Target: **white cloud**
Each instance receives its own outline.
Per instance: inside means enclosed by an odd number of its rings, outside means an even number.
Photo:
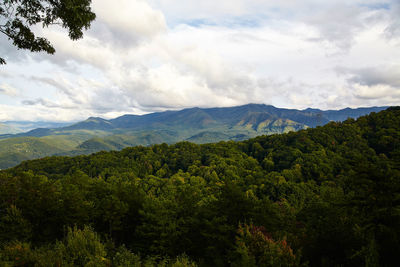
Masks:
[[[399,103],[400,99],[400,88],[396,88],[388,85],[380,84],[368,86],[369,85],[363,85],[356,83],[353,86],[355,90],[354,95],[359,98],[364,99],[372,100],[383,99],[387,101]]]
[[[166,25],[164,17],[161,11],[155,10],[149,6],[147,2],[143,0],[119,0],[118,2],[110,1],[105,1],[95,0],[93,3],[93,10],[96,14],[98,20],[107,25],[112,33],[119,33],[125,36],[137,37],[150,36],[150,37],[166,30]]]
[[[0,121],[16,120],[17,121],[74,121],[78,117],[89,117],[91,113],[83,112],[80,110],[76,110],[73,114],[70,110],[62,109],[53,109],[50,113],[48,107],[36,106],[33,108],[30,106],[20,106],[12,105],[0,104],[0,110],[3,112],[0,112]]]
[[[383,66],[356,68],[348,68],[340,67],[336,68],[337,73],[341,76],[345,77],[347,83],[348,91],[351,92],[350,99],[356,103],[367,103],[370,105],[398,105],[400,102],[400,81],[399,77],[400,73],[400,65],[396,64],[392,65],[388,64]]]
[[[269,23],[276,21],[285,21],[297,24],[306,24],[315,29],[316,36],[313,39],[320,42],[327,42],[326,46],[333,45],[332,50],[337,53],[350,49],[353,42],[354,35],[371,25],[377,19],[381,19],[382,14],[386,14],[392,18],[392,27],[388,27],[388,32],[392,32],[399,20],[396,11],[398,8],[396,1],[384,0],[340,0],[332,1],[310,0],[297,1],[289,0],[278,1],[270,0],[261,1],[257,0],[223,0],[217,1],[207,0],[199,1],[177,0],[152,0],[153,5],[161,8],[165,11],[167,19],[174,25],[182,23],[197,24],[221,24],[237,26],[244,25],[252,25],[257,26],[266,22]],[[386,10],[387,6],[391,7],[390,11]]]
[[[8,84],[2,83],[4,84],[0,84],[0,95],[3,94],[8,96],[15,97],[19,95],[20,94],[18,89]]]
[[[372,92],[396,93],[400,54],[393,37],[381,38],[389,33],[396,33],[395,26],[399,19],[393,15],[398,6],[393,1],[365,0],[343,1],[294,0],[274,1],[244,0],[199,1],[179,0],[122,0],[117,3],[105,0],[94,0],[92,6],[98,17],[83,39],[74,42],[68,39],[67,34],[58,28],[37,29],[38,33],[44,34],[55,46],[57,53],[53,56],[39,54],[32,56],[33,60],[22,61],[25,53],[15,58],[21,63],[14,63],[10,53],[9,62],[0,73],[5,84],[24,89],[28,94],[17,96],[22,106],[0,106],[0,113],[6,112],[9,118],[19,117],[17,110],[30,110],[29,116],[52,120],[83,119],[88,116],[101,116],[106,117],[130,113],[138,113],[197,106],[206,107],[239,105],[251,102],[271,104],[282,107],[292,107],[343,108],[347,106],[394,104],[398,97],[388,98]]]

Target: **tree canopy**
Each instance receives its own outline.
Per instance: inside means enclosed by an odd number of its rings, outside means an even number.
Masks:
[[[55,54],[55,49],[49,41],[43,37],[37,37],[31,28],[37,24],[46,27],[56,24],[68,30],[69,37],[73,40],[77,40],[83,36],[83,30],[89,28],[91,23],[96,16],[90,9],[91,0],[2,0],[0,3],[0,32],[9,38],[18,49],[26,49],[32,52],[38,52],[43,51],[51,54]],[[0,64],[6,64],[5,60],[0,57]]]

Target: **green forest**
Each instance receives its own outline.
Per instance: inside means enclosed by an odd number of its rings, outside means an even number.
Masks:
[[[331,122],[325,125],[289,133],[258,137],[244,141],[231,141],[200,145],[187,142],[125,148],[121,151],[101,152],[73,157],[55,156],[24,162],[17,166],[0,172],[0,266],[397,266],[400,249],[400,107],[392,107],[387,110],[342,122]]]

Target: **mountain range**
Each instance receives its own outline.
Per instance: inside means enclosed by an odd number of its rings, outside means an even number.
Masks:
[[[374,112],[378,112],[388,107],[377,107],[335,110],[322,110],[310,108],[303,110],[277,108],[271,105],[257,104],[249,104],[241,106],[221,108],[192,108],[175,111],[158,112],[144,115],[126,115],[108,120],[97,117],[91,117],[86,120],[71,125],[57,124],[53,127],[41,127],[22,133],[0,135],[0,169],[11,167],[25,160],[54,155],[71,155],[88,154],[103,150],[119,150],[125,147],[140,145],[145,146],[158,143],[173,143],[185,140],[196,143],[206,143],[233,140],[242,140],[261,135],[284,133],[323,125],[333,121],[342,121],[348,118],[354,118]]]

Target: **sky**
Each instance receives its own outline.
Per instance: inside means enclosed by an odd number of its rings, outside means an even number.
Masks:
[[[53,26],[49,28],[34,27],[35,34],[48,38],[57,51],[54,55],[17,50],[5,36],[0,34],[0,56],[7,60],[7,65],[0,66],[0,121],[15,120],[48,121],[79,121],[91,116],[112,118],[125,114],[142,114],[159,111],[195,107],[220,107],[241,105],[249,103],[261,103],[283,108],[305,109],[309,107],[324,109],[339,109],[348,107],[400,105],[400,0],[195,0],[92,0],[92,8],[97,17],[81,40],[70,41],[64,28]]]

